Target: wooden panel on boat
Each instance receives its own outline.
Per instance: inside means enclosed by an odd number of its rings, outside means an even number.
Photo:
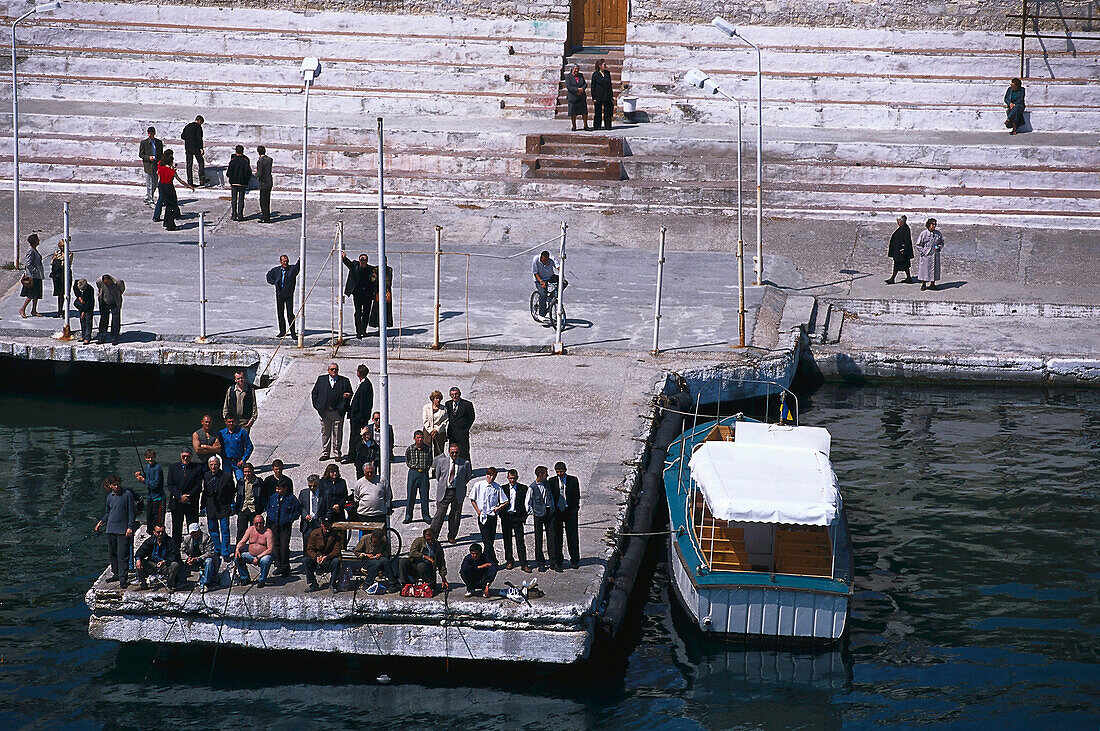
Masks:
[[[728,425],[715,425],[703,440],[704,442],[715,441],[734,441],[734,430],[732,426]]]
[[[793,527],[789,528],[777,528],[775,535],[775,557],[776,571],[780,573],[829,577],[831,575],[832,561],[830,539],[827,529],[823,527]]]
[[[726,521],[713,519],[702,495],[696,492],[695,505],[692,517],[695,534],[698,538],[700,551],[712,571],[749,571],[751,567],[745,544],[744,529],[737,527],[730,527]]]

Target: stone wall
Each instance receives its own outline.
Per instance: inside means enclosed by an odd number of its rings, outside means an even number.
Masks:
[[[354,12],[358,11],[373,14],[386,13],[416,15],[463,15],[473,17],[500,17],[536,20],[563,20],[569,17],[569,2],[565,0],[159,0],[145,3],[166,6],[176,5],[301,11]]]

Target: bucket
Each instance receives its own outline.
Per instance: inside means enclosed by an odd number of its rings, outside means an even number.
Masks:
[[[637,110],[637,103],[638,99],[636,97],[622,96],[620,99],[620,104],[624,114],[634,114]]]

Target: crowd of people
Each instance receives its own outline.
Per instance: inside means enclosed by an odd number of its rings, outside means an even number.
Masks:
[[[269,475],[261,479],[251,459],[254,449],[249,432],[259,415],[256,393],[239,369],[222,402],[223,429],[215,429],[213,415],[206,414],[175,462],[164,469],[151,448],[145,451],[143,468],[133,476],[146,490],[127,489],[118,475],[105,479],[106,509],[93,530],[106,532],[111,572],[107,580],[128,588],[132,569],[140,589],[149,589],[149,577],[157,575],[171,593],[197,575],[196,588],[203,592],[218,586],[220,567],[232,565],[235,582],[264,588],[271,577],[289,577],[293,570],[290,543],[295,528],[302,534],[302,567],[309,592],[321,590],[320,574],[329,574],[329,588],[334,594],[362,577],[375,595],[419,584],[448,591],[445,550],[439,539],[446,521],[446,543],[458,543],[465,509],[474,513],[480,543],[472,544],[458,572],[469,596],[487,596],[499,570],[563,571],[566,550],[571,568],[579,567],[578,519],[581,485],[563,461],[555,463],[553,477],[546,466],[535,466],[531,484],[522,483],[518,470],[508,469],[502,481],[492,465],[475,481],[470,460],[470,430],[476,418],[474,405],[452,386],[447,401],[435,390],[422,410],[422,422],[404,453],[407,474],[403,524],[413,523],[417,506],[425,527],[404,556],[394,555],[386,531],[395,508],[391,486],[381,478],[382,426],[366,364],[357,366],[358,386],[353,387],[334,361],[316,381],[309,397],[321,423],[323,474],[309,474],[298,494],[281,460],[272,460]],[[352,484],[341,476],[339,463],[356,465]],[[148,536],[134,549],[134,537],[143,516]],[[527,518],[532,518],[534,561],[529,560]],[[349,552],[348,529],[359,529],[363,536]],[[392,461],[394,447],[392,426],[385,431]],[[350,437],[344,450],[343,426],[350,421]]]

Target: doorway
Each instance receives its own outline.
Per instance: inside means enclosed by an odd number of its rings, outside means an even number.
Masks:
[[[628,0],[572,0],[569,40],[571,51],[583,47],[624,46],[626,38],[627,8]]]

